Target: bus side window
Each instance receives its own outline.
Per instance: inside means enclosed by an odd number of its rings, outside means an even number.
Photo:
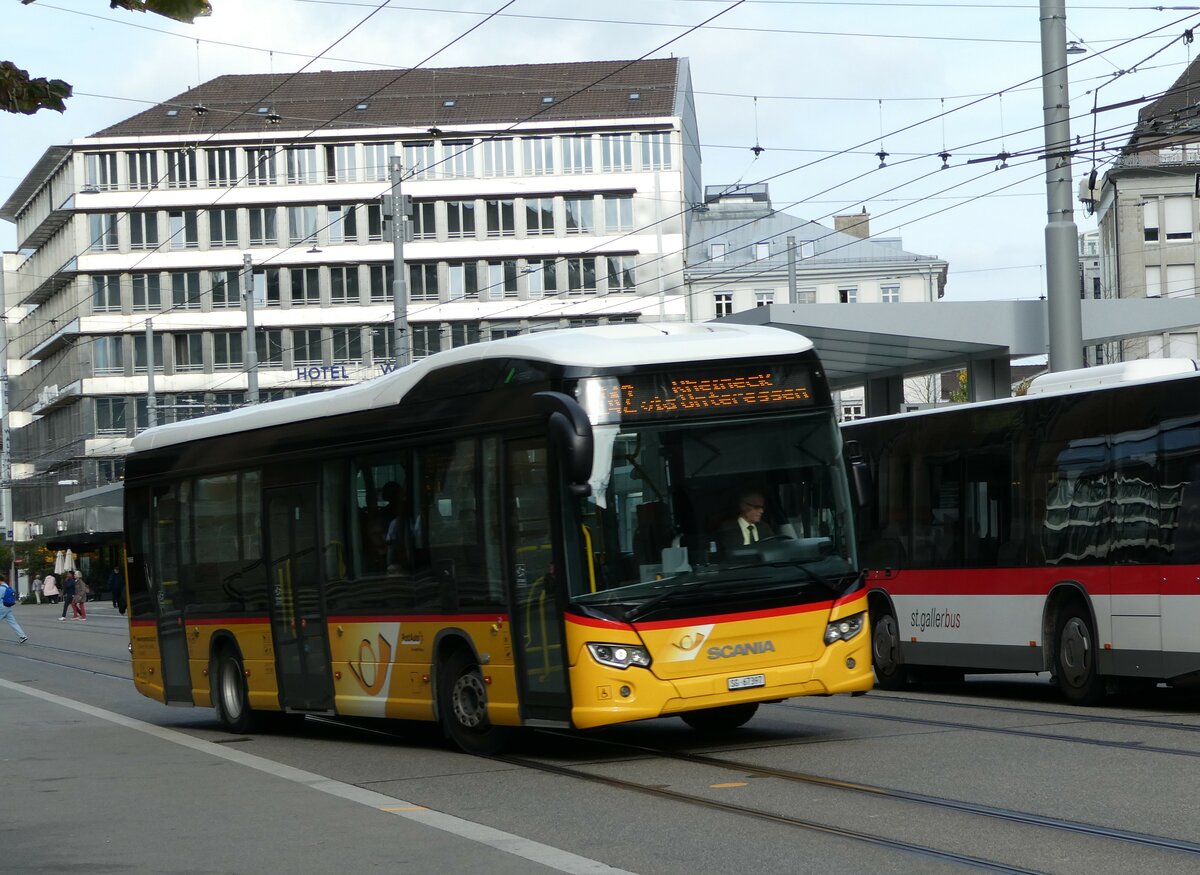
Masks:
[[[323,523],[322,564],[327,585],[327,607],[331,608],[345,605],[347,601],[347,579],[350,575],[350,558],[346,527],[347,469],[345,460],[335,460],[324,464],[322,505]]]
[[[410,475],[411,455],[406,449],[354,461],[353,468],[353,500],[349,502],[349,532],[343,540],[350,545],[351,562],[347,573],[356,578],[369,578],[370,582],[359,583],[347,595],[348,603],[360,607],[385,607],[405,609],[414,607],[413,552],[413,525],[411,491],[414,480]],[[329,563],[336,562],[337,547],[332,538],[328,548],[334,554],[325,560]],[[344,487],[339,494],[346,495]]]

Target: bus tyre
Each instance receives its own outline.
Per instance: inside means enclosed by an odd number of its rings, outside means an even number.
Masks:
[[[871,616],[872,652],[873,666],[876,678],[876,687],[887,690],[901,690],[909,687],[907,671],[900,654],[900,642],[897,619],[889,609],[885,608]]]
[[[438,711],[443,730],[450,741],[465,752],[478,755],[490,755],[500,751],[507,740],[506,731],[491,724],[487,709],[487,692],[481,670],[475,659],[464,649],[455,649],[441,666],[438,675]]]
[[[218,653],[214,660],[216,669],[212,673],[213,679],[213,700],[219,719],[228,731],[236,733],[245,733],[255,731],[259,726],[258,714],[250,708],[243,666],[241,658],[232,649],[224,649]]]
[[[1059,613],[1056,625],[1054,674],[1057,685],[1065,698],[1072,703],[1082,705],[1094,705],[1100,703],[1106,694],[1105,680],[1098,674],[1096,662],[1096,640],[1086,606],[1076,600],[1065,605]]]
[[[731,731],[744,725],[754,716],[759,707],[758,703],[739,704],[687,712],[680,715],[684,722],[695,730],[706,733],[721,733]]]

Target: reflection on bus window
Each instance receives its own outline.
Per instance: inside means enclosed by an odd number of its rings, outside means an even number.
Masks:
[[[575,585],[575,596],[585,596],[591,589],[610,590],[706,569],[787,561],[820,561],[836,556],[841,570],[851,567],[853,549],[847,495],[835,474],[841,445],[837,432],[822,417],[777,422],[684,428],[643,428],[618,434],[612,444],[611,465],[605,495],[580,500],[585,549],[590,551],[591,572]],[[775,543],[756,550],[728,550],[722,547],[721,530],[737,518],[740,498],[751,490],[762,494],[765,505],[763,520]]]

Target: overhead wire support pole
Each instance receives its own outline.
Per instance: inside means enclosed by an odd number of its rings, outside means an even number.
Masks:
[[[407,306],[407,289],[403,248],[405,240],[410,231],[407,203],[401,193],[402,161],[401,156],[393,156],[390,161],[390,192],[384,197],[389,201],[388,206],[390,234],[393,245],[393,281],[392,285],[394,309],[393,330],[393,356],[397,367],[407,366],[410,362],[409,329]]]
[[[9,419],[9,391],[7,317],[7,313],[0,313],[0,440],[2,444],[0,450],[0,494],[5,530],[5,541],[10,545],[12,561],[9,570],[9,583],[19,595],[19,584],[16,577],[15,525],[13,519],[11,445],[11,435]],[[2,280],[0,280],[0,305],[7,309]]]
[[[255,318],[255,286],[253,268],[250,253],[245,253],[243,259],[243,294],[246,308],[245,353],[247,376],[247,404],[259,404],[258,365]]]
[[[145,325],[146,365],[147,369],[147,426],[152,429],[158,425],[158,408],[155,387],[155,376],[156,362],[154,352],[154,342],[153,320],[147,319]]]
[[[1042,54],[1047,217],[1045,244],[1047,271],[1047,309],[1049,368],[1053,372],[1080,368],[1084,366],[1079,281],[1078,230],[1074,220],[1074,214],[1066,43],[1065,0],[1040,0],[1041,50]]]

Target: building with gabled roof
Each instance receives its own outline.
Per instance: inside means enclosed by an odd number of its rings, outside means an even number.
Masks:
[[[686,317],[680,280],[690,207],[701,200],[699,143],[687,60],[667,59],[218,77],[97,132],[46,151],[0,208],[0,217],[16,224],[20,256],[6,283],[10,299],[31,311],[13,334],[11,359],[23,362],[11,378],[14,471],[19,472],[15,516],[32,533],[77,547],[106,534],[90,531],[95,513],[71,510],[63,496],[119,483],[131,438],[151,423],[176,421],[245,404],[251,348],[258,355],[257,382],[264,400],[364,381],[394,367],[393,245],[385,239],[383,203],[393,156],[403,163],[402,193],[412,198],[410,238],[404,245],[410,347],[413,357],[486,339],[556,327]],[[255,337],[248,341],[246,296],[253,276]]]
[[[1137,126],[1099,184],[1093,179],[1081,185],[1082,199],[1098,215],[1100,235],[1099,297],[1107,299],[1196,297],[1197,265],[1200,260],[1200,212],[1197,207],[1197,175],[1200,171],[1200,58],[1190,64],[1166,93],[1139,110]],[[1200,326],[1177,326],[1158,334],[1122,339],[1119,344],[1097,345],[1092,351],[1092,361],[1119,361],[1165,357],[1200,358]]]

